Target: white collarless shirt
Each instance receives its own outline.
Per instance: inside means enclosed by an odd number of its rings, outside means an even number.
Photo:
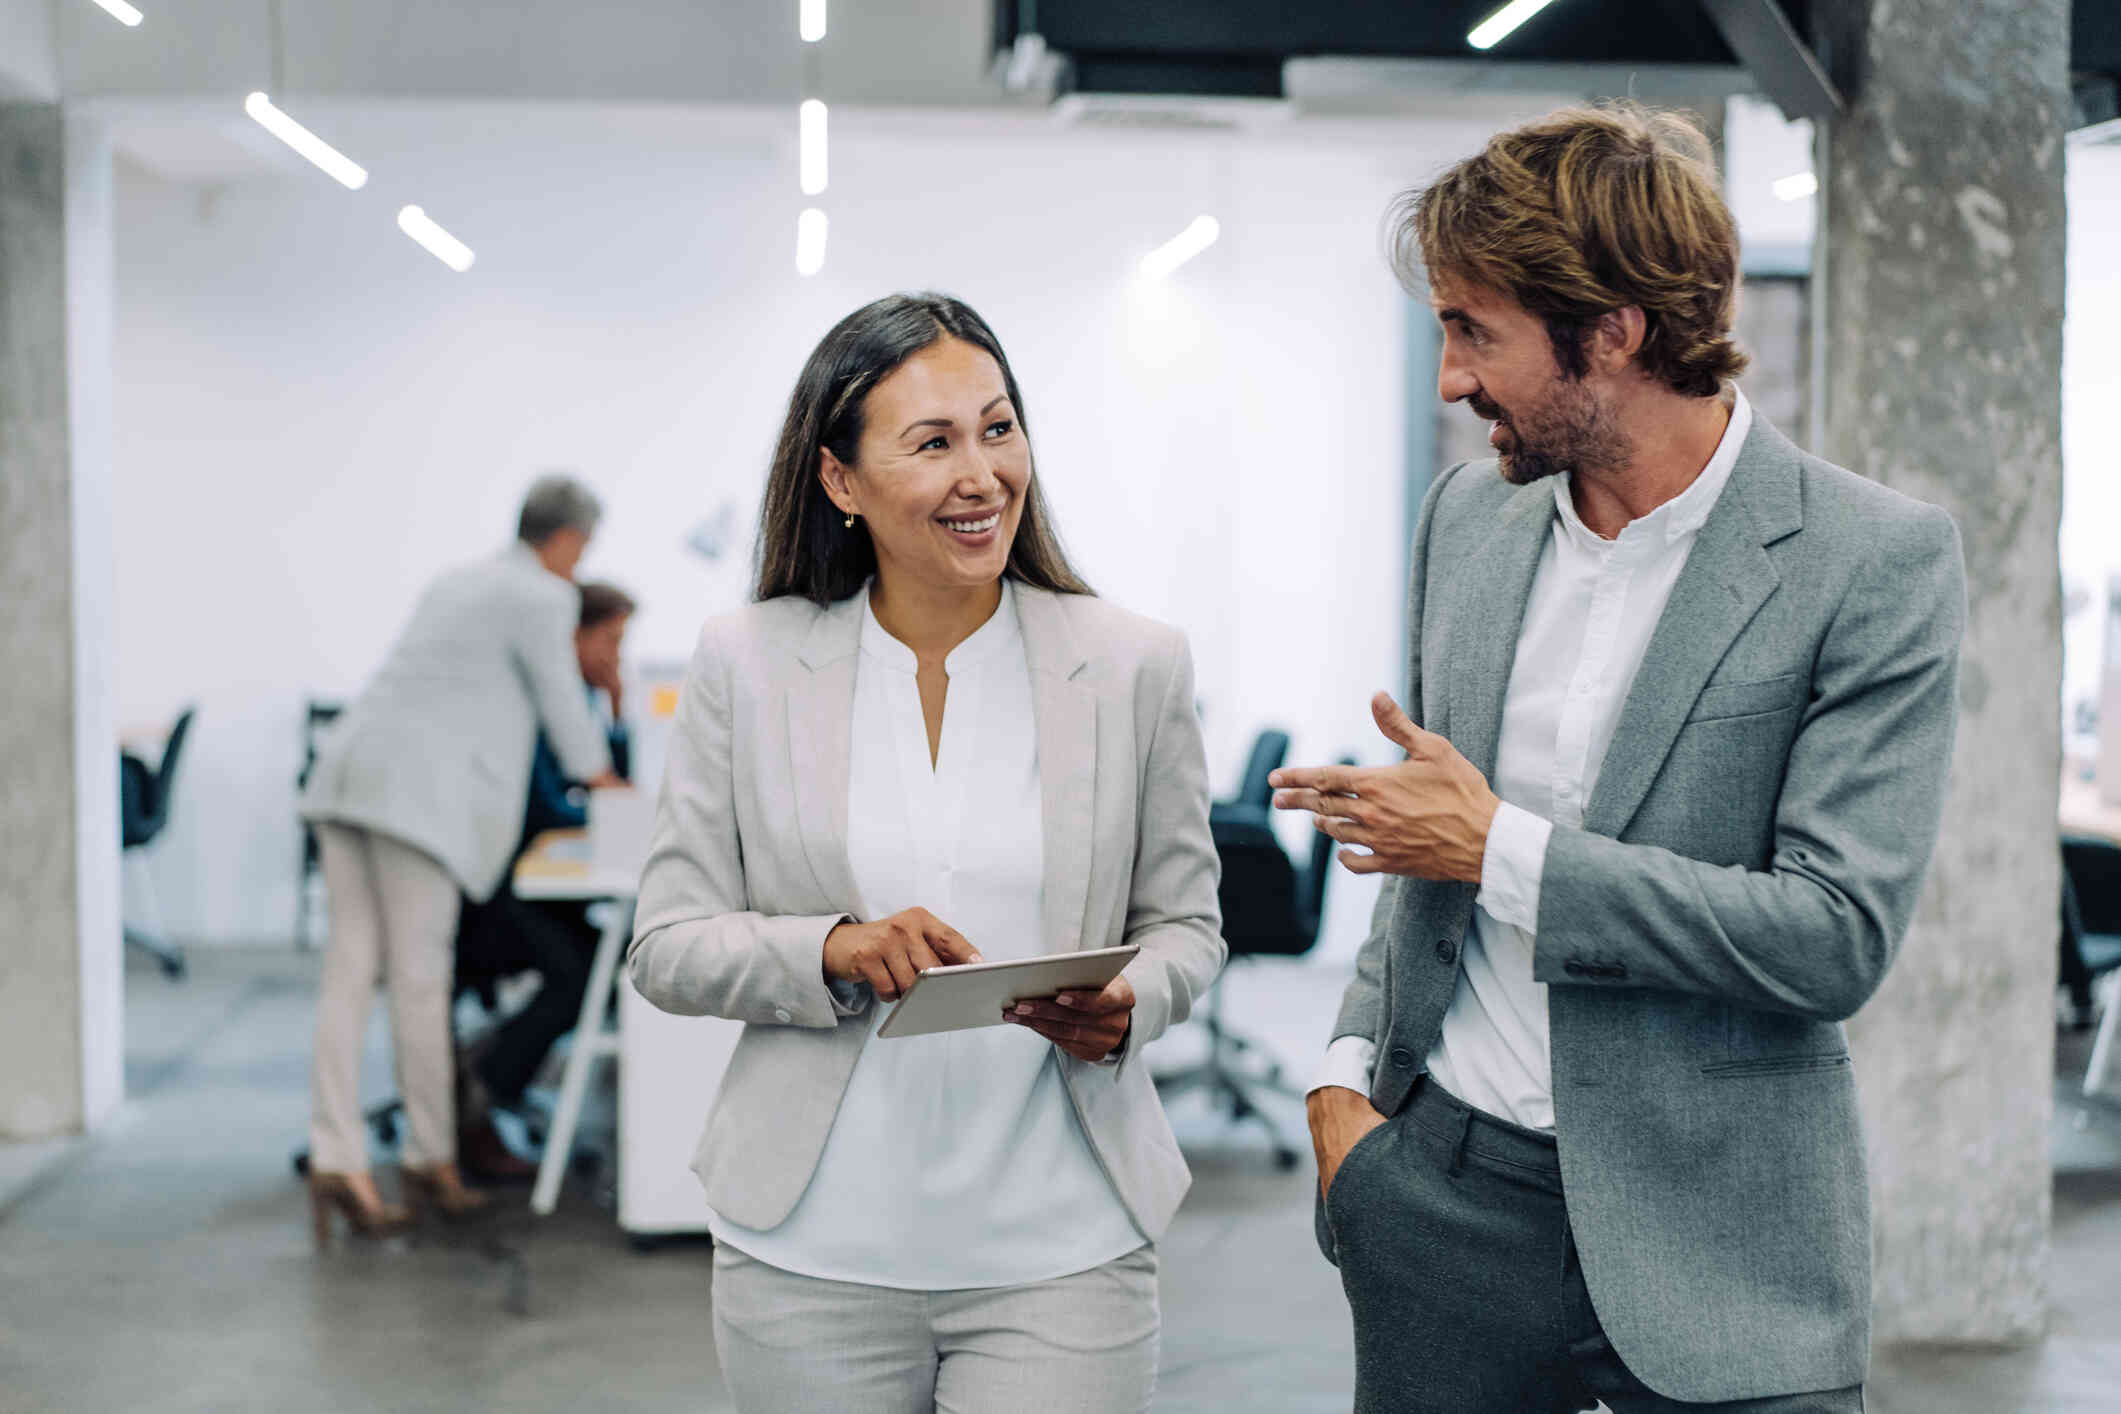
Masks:
[[[1569,474],[1554,477],[1555,519],[1534,576],[1507,688],[1491,788],[1501,799],[1486,846],[1480,887],[1455,992],[1424,1068],[1435,1082],[1469,1105],[1527,1128],[1552,1131],[1554,1115],[1546,985],[1533,980],[1533,955],[1546,846],[1555,823],[1579,828],[1635,676],[1700,530],[1722,494],[1753,421],[1748,401],[1736,390],[1726,432],[1700,475],[1682,492],[1605,541],[1583,524],[1574,507]],[[1316,1083],[1368,1091],[1374,1074],[1376,1044],[1367,1038],[1346,1036],[1335,1039]]]
[[[1145,1244],[1088,1144],[1048,1040],[1014,1025],[896,1039],[874,1035],[892,1008],[879,1002],[814,1176],[789,1218],[771,1231],[745,1230],[714,1214],[709,1226],[716,1239],[783,1270],[826,1279],[922,1291],[1017,1285],[1087,1271]],[[863,623],[852,720],[847,850],[866,921],[922,906],[963,935],[990,961],[1044,953],[1042,934],[1043,835],[1033,692],[1012,586],[1005,580],[997,613],[946,658],[948,691],[939,751],[932,767],[912,651],[881,628],[861,591]]]

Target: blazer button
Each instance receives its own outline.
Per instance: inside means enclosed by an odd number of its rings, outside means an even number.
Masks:
[[[1402,1069],[1411,1068],[1414,1063],[1414,1058],[1410,1050],[1403,1047],[1394,1047],[1390,1053],[1390,1060],[1395,1067]]]
[[[1447,966],[1456,961],[1458,951],[1457,946],[1452,940],[1447,938],[1438,940],[1435,946],[1435,952],[1439,961]]]
[[[786,1008],[777,1008],[774,1014],[777,1021],[784,1023],[789,1023],[792,1019],[792,1015]]]

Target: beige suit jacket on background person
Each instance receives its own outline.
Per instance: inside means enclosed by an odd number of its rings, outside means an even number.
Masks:
[[[670,1013],[720,1016],[746,1023],[702,1136],[694,1166],[715,1211],[744,1228],[771,1229],[786,1219],[811,1179],[870,1026],[871,991],[851,1008],[837,1003],[822,971],[823,942],[836,924],[864,920],[846,849],[852,712],[862,618],[859,594],[823,609],[796,596],[755,604],[706,625],[683,688],[628,964],[642,997]],[[1204,755],[1184,635],[1095,599],[1016,585],[1019,617],[1033,684],[1043,821],[1043,940],[1047,953],[1139,943],[1142,950],[1125,971],[1139,999],[1116,1064],[1086,1064],[1054,1051],[1073,1107],[1119,1198],[1146,1238],[1159,1238],[1191,1182],[1140,1051],[1187,1015],[1224,962]]]
[[[482,901],[497,889],[520,839],[538,730],[542,723],[565,772],[575,780],[590,780],[609,771],[608,745],[584,694],[574,637],[581,606],[577,586],[545,569],[529,546],[519,543],[495,556],[445,573],[426,590],[383,663],[325,739],[300,808],[309,821],[357,826],[411,845],[441,863],[465,894]]]

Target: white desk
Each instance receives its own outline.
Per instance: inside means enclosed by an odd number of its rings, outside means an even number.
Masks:
[[[625,1231],[641,1236],[706,1231],[707,1206],[690,1166],[695,1144],[742,1026],[720,1019],[671,1016],[647,1004],[618,969],[632,930],[639,871],[594,867],[584,831],[554,831],[543,836],[519,864],[513,880],[517,896],[526,900],[610,901],[616,906],[601,934],[564,1071],[559,1102],[540,1163],[530,1206],[539,1216],[552,1213],[572,1150],[592,1066],[609,1057],[619,1062],[619,1223]],[[606,1025],[614,977],[618,977],[619,1003],[615,1026]]]

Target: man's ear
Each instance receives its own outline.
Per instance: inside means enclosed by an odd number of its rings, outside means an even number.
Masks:
[[[1647,332],[1646,316],[1639,306],[1629,305],[1602,314],[1590,332],[1590,357],[1593,364],[1608,373],[1617,372],[1640,352]]]
[[[852,494],[848,469],[829,449],[821,447],[819,453],[818,478],[827,496],[843,513],[851,515],[860,514]]]

